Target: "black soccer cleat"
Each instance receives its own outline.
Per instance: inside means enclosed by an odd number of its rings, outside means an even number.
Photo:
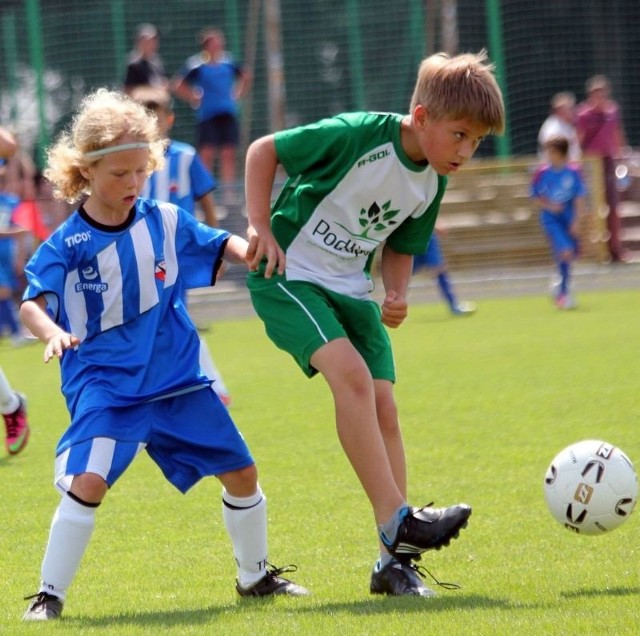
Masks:
[[[32,601],[23,617],[23,621],[44,621],[53,620],[59,618],[63,608],[63,602],[56,596],[44,592],[40,592],[31,596],[25,597],[25,600],[32,600]]]
[[[243,597],[267,597],[277,595],[302,596],[306,596],[310,594],[308,590],[302,586],[298,585],[279,575],[285,572],[295,572],[298,568],[294,565],[290,565],[278,568],[268,564],[270,568],[262,579],[249,588],[243,588],[236,582],[236,589],[239,595]]]
[[[384,534],[380,535],[381,539],[390,553],[397,557],[406,557],[419,559],[422,552],[433,549],[437,550],[444,546],[448,546],[451,540],[457,538],[461,529],[467,526],[468,519],[472,511],[471,507],[466,504],[459,504],[446,508],[434,508],[430,505],[420,508],[409,508],[408,512],[399,525],[395,539],[390,544]]]
[[[420,577],[423,576],[418,566],[412,563],[407,558],[399,560],[395,558],[380,570],[374,569],[371,576],[370,591],[373,594],[383,594],[395,596],[411,596],[432,597],[436,595],[434,591],[424,585]]]

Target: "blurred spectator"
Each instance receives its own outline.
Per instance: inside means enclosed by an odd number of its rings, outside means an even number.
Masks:
[[[0,368],[0,413],[3,418],[5,426],[5,448],[10,455],[14,455],[20,452],[28,442],[29,436],[29,429],[26,410],[26,399],[12,388],[1,367]],[[0,170],[4,169],[4,163],[17,151],[17,141],[9,131],[0,126]],[[19,230],[19,228],[8,229],[7,235]],[[4,239],[0,238],[0,252],[2,252],[2,246]],[[0,228],[0,237],[5,233]],[[4,311],[4,307],[0,307],[0,312]],[[4,277],[1,270],[0,277]],[[4,301],[0,301],[1,306]]]
[[[7,334],[14,346],[25,344],[26,340],[18,319],[16,296],[20,290],[19,275],[24,267],[26,255],[25,241],[30,235],[16,224],[15,213],[20,203],[19,197],[15,194],[4,189],[4,175],[7,164],[0,166],[0,336]]]
[[[19,140],[15,137],[15,150],[11,157],[4,160],[5,165],[5,169],[3,173],[3,190],[14,194],[21,200],[33,200],[35,197],[35,178],[37,170],[34,162],[32,158],[20,145]]]
[[[54,230],[68,218],[73,209],[72,205],[57,199],[53,196],[53,188],[51,183],[46,179],[42,173],[38,172],[36,175],[36,202],[40,215],[40,220],[42,228],[35,228],[31,231],[42,241],[41,231],[45,234],[44,238],[48,237]]]
[[[124,81],[124,92],[130,94],[133,89],[139,86],[145,86],[164,87],[168,86],[168,78],[162,61],[158,53],[160,41],[158,32],[155,26],[147,22],[138,26],[136,34],[135,48],[130,55]]]
[[[575,108],[576,102],[574,94],[570,92],[560,92],[553,95],[550,102],[551,112],[541,126],[538,137],[539,154],[541,159],[545,159],[545,153],[544,148],[546,143],[553,138],[560,137],[567,139],[569,146],[568,157],[569,161],[578,162],[581,157],[581,150],[575,123]]]
[[[1,213],[2,219],[0,226],[3,231],[18,227],[27,231],[13,235],[10,240],[4,240],[2,248],[5,259],[10,258],[12,262],[11,286],[14,298],[19,300],[26,282],[23,270],[24,266],[34,250],[37,240],[44,240],[48,234],[42,224],[40,211],[36,202],[36,188],[35,179],[37,170],[32,157],[21,146],[18,138],[14,136],[16,143],[15,150],[11,157],[4,159],[3,164],[0,168]],[[4,277],[5,289],[9,279]],[[10,326],[13,334],[13,325]]]
[[[618,198],[615,173],[616,161],[620,156],[625,143],[620,111],[618,104],[610,98],[610,82],[604,75],[596,75],[586,80],[586,100],[578,106],[576,127],[584,156],[598,156],[602,161],[606,202],[608,206],[607,225],[609,236],[608,244],[612,261],[621,261],[625,260],[620,238],[620,221],[617,208]]]
[[[0,162],[4,163],[6,160],[14,154],[17,148],[17,142],[13,135],[6,129],[0,126]]]
[[[173,91],[177,96],[191,105],[196,111],[197,126],[196,145],[200,156],[205,166],[213,174],[217,154],[219,159],[219,179],[221,187],[223,203],[232,204],[237,202],[234,191],[236,176],[236,151],[240,138],[239,123],[237,115],[237,100],[241,99],[249,90],[251,81],[249,75],[240,64],[236,63],[225,49],[225,37],[223,32],[216,28],[209,27],[200,32],[201,52],[188,59],[183,67],[176,75],[172,82]]]

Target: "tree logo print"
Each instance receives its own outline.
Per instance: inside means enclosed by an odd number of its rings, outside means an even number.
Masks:
[[[390,209],[391,205],[390,199],[380,207],[375,201],[368,210],[361,209],[360,213],[359,224],[363,228],[363,232],[358,236],[362,238],[368,238],[368,234],[371,230],[378,232],[398,223],[394,219],[401,210],[395,209]]]

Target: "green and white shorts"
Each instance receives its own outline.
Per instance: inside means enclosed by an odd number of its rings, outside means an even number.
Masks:
[[[249,273],[247,283],[254,308],[264,324],[266,333],[276,346],[291,354],[307,376],[312,377],[318,371],[311,366],[310,359],[317,350],[334,339],[346,337],[363,357],[374,379],[381,379],[395,382],[395,368],[391,344],[387,331],[381,321],[381,309],[376,302],[369,300],[364,301],[333,292],[316,284],[302,281],[288,281],[285,276],[274,275],[268,280],[259,273]]]

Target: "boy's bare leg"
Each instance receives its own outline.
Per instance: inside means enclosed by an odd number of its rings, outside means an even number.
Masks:
[[[393,383],[386,380],[374,380],[377,418],[379,427],[390,463],[396,484],[405,499],[407,495],[407,479],[405,455],[403,442],[396,405],[393,394]]]
[[[332,392],[335,404],[337,433],[343,448],[363,487],[373,507],[376,521],[379,525],[387,521],[404,502],[404,496],[397,483],[378,422],[374,384],[365,362],[350,342],[345,337],[328,342],[312,356],[311,363],[325,378]],[[398,442],[390,442],[394,447]]]
[[[381,384],[375,384],[364,361],[347,338],[340,338],[323,345],[311,358],[311,364],[325,376],[333,395],[336,411],[336,423],[339,439],[373,507],[375,519],[386,548],[390,553],[414,558],[427,549],[437,549],[448,544],[466,524],[472,509],[464,503],[446,508],[403,508],[406,477],[404,457],[395,408]],[[379,412],[383,420],[379,423]],[[379,391],[376,397],[375,386]]]

